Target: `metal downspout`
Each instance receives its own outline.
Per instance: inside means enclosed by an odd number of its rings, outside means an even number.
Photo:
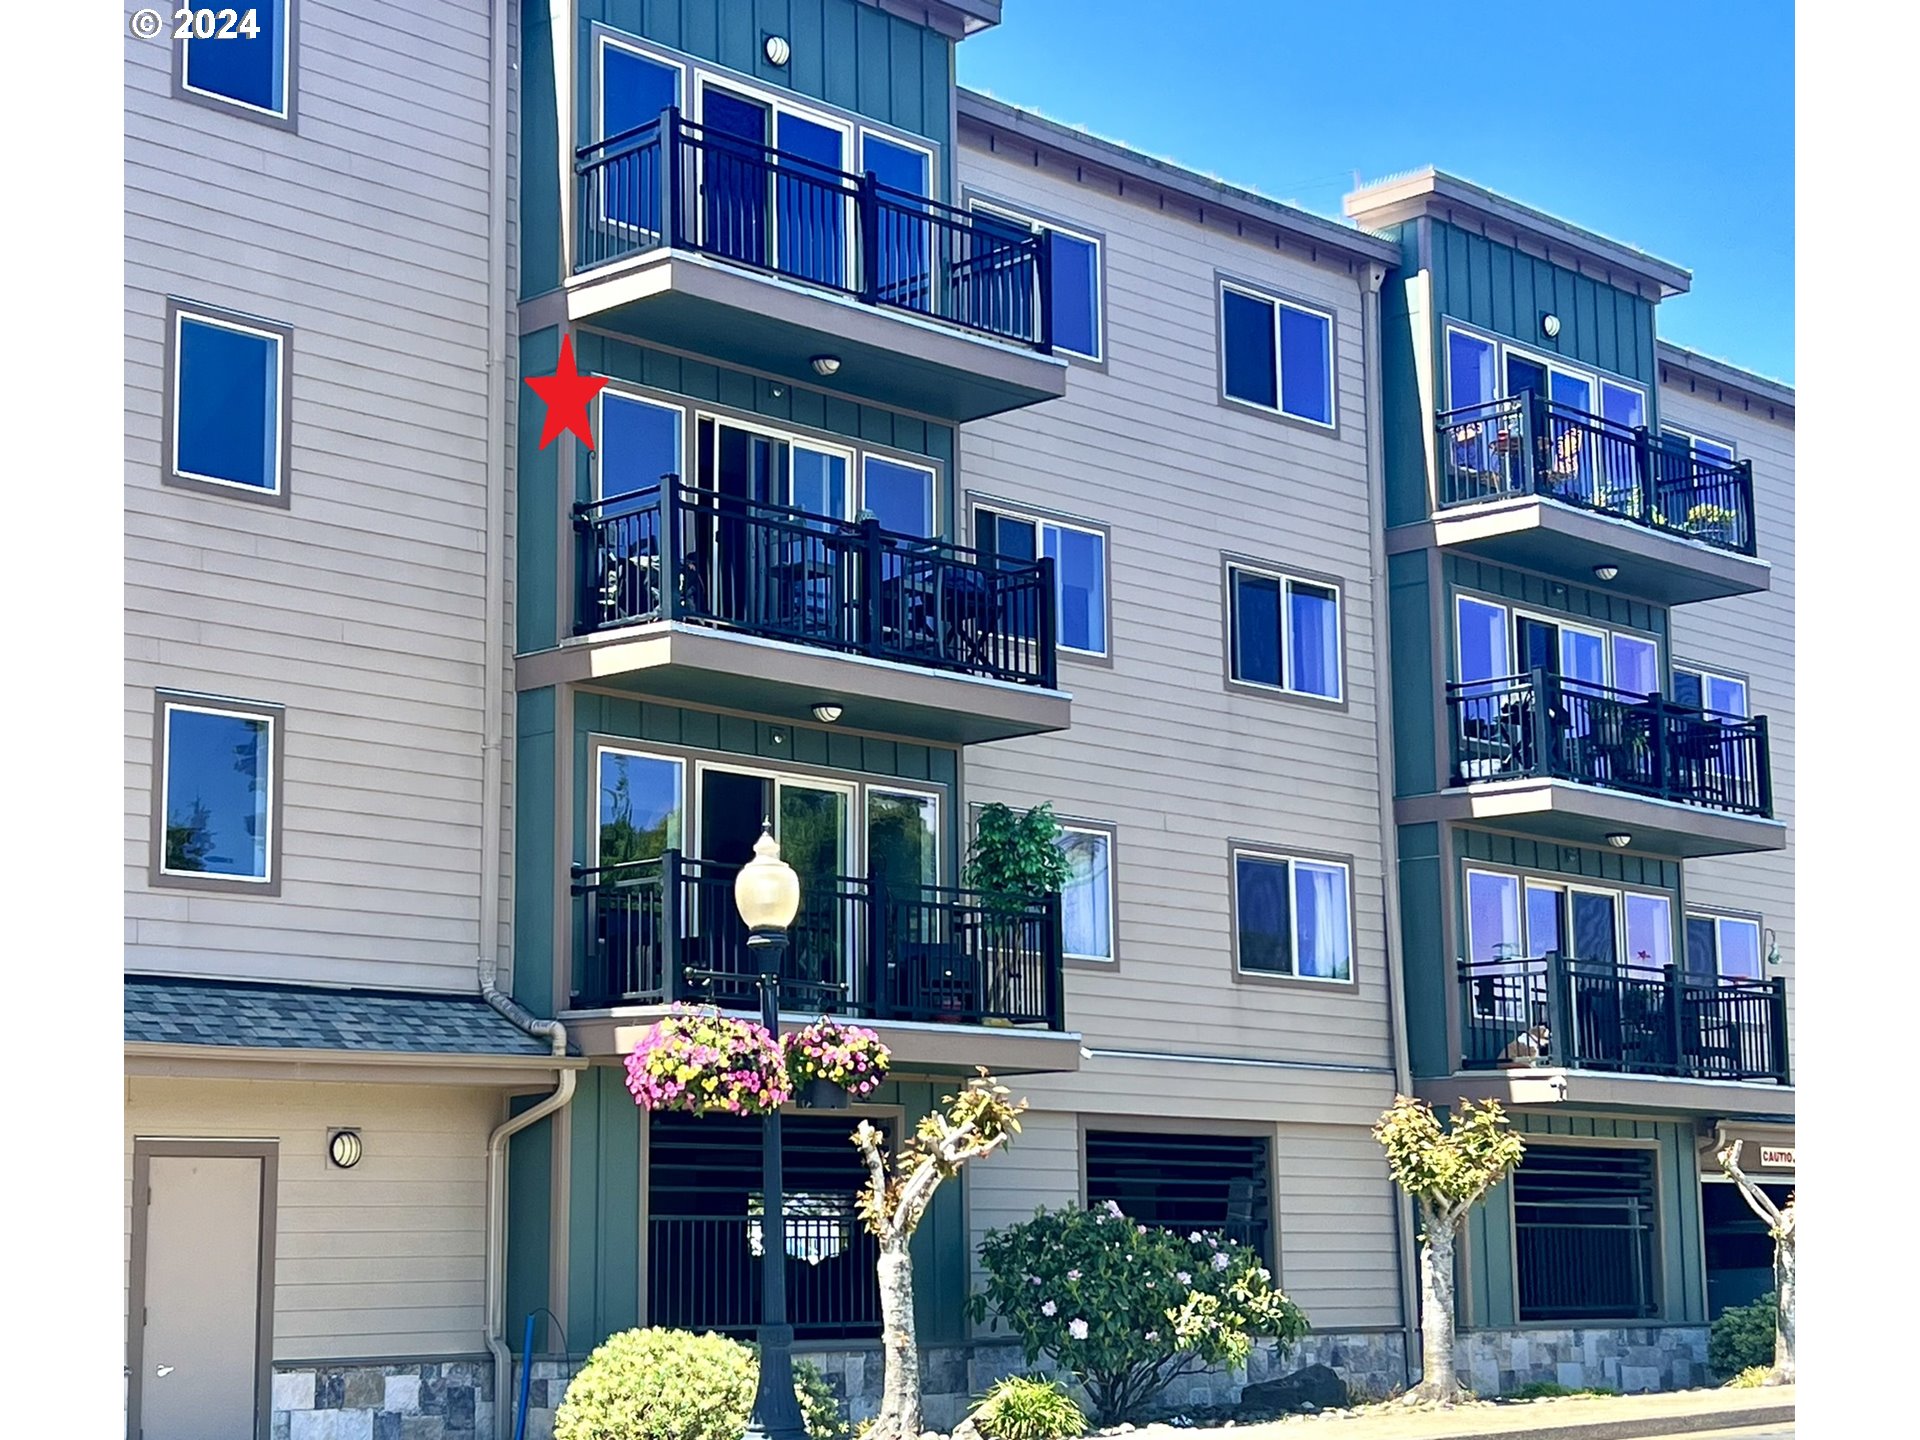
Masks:
[[[1363,289],[1363,365],[1374,386],[1367,414],[1366,437],[1369,504],[1374,520],[1370,528],[1375,675],[1387,679],[1386,694],[1376,691],[1375,713],[1380,822],[1383,865],[1383,891],[1392,1059],[1397,1094],[1411,1094],[1398,869],[1397,828],[1394,818],[1395,785],[1390,633],[1390,592],[1386,561],[1383,422],[1384,388],[1381,377],[1380,290],[1386,275],[1385,266],[1370,264]],[[1403,1356],[1408,1384],[1412,1383],[1416,1350],[1415,1243],[1408,1202],[1395,1188],[1394,1201]]]
[[[512,1392],[512,1356],[505,1340],[505,1150],[507,1139],[568,1105],[576,1091],[577,1069],[562,1067],[555,1090],[531,1108],[507,1119],[490,1133],[487,1153],[485,1338],[494,1363],[493,1429],[496,1440],[505,1440],[509,1433],[507,1396]],[[566,1061],[568,1041],[564,1025],[556,1020],[540,1020],[498,989],[490,975],[482,973],[481,993],[493,1008],[526,1032],[549,1040],[555,1060]]]

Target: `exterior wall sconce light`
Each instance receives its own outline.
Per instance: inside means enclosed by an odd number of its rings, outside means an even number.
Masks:
[[[1543,334],[1550,339],[1554,339],[1558,337],[1561,331],[1561,319],[1555,314],[1548,312],[1542,315],[1540,324]]]
[[[1766,950],[1765,960],[1768,967],[1778,967],[1781,963],[1781,958],[1777,943],[1776,933],[1771,927],[1764,931],[1764,939]]]
[[[338,1168],[349,1169],[358,1163],[363,1153],[363,1143],[358,1131],[350,1129],[340,1129],[332,1133],[329,1142],[329,1156],[332,1164]]]
[[[833,723],[841,717],[843,710],[840,705],[828,701],[812,705],[811,712],[816,719],[823,723]]]
[[[1629,833],[1618,832],[1609,834],[1605,837],[1608,844],[1615,848],[1625,848],[1631,843],[1632,837]]]
[[[1619,572],[1619,567],[1612,564],[1602,564],[1594,567],[1593,572],[1597,579],[1603,582],[1609,582],[1615,579]]]
[[[836,374],[842,365],[839,356],[827,355],[819,355],[811,358],[810,363],[814,371],[822,377],[830,377]]]
[[[764,53],[769,63],[776,67],[785,67],[790,59],[791,49],[788,40],[781,35],[767,34],[764,40]]]

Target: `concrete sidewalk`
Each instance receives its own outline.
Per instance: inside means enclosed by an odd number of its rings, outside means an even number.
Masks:
[[[1794,1391],[1793,1387],[1748,1389],[1719,1389],[1609,1397],[1569,1397],[1521,1403],[1476,1402],[1449,1410],[1403,1410],[1387,1405],[1232,1427],[1232,1440],[1426,1440],[1482,1440],[1486,1437],[1543,1436],[1553,1440],[1632,1440],[1636,1437],[1683,1435],[1793,1423]],[[1195,1440],[1195,1431],[1156,1424],[1135,1429],[1125,1440]]]

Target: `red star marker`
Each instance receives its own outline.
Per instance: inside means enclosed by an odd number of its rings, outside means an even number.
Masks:
[[[577,370],[569,336],[563,336],[561,351],[555,373],[547,376],[526,376],[525,381],[546,402],[547,411],[538,448],[543,449],[562,433],[570,431],[579,437],[590,450],[594,448],[588,404],[608,382],[607,377],[581,376]]]

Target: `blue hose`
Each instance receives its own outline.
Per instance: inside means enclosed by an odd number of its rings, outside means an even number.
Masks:
[[[522,1367],[519,1383],[514,1434],[514,1440],[524,1440],[529,1401],[532,1350],[536,1316],[530,1312],[526,1318],[523,1344]]]

